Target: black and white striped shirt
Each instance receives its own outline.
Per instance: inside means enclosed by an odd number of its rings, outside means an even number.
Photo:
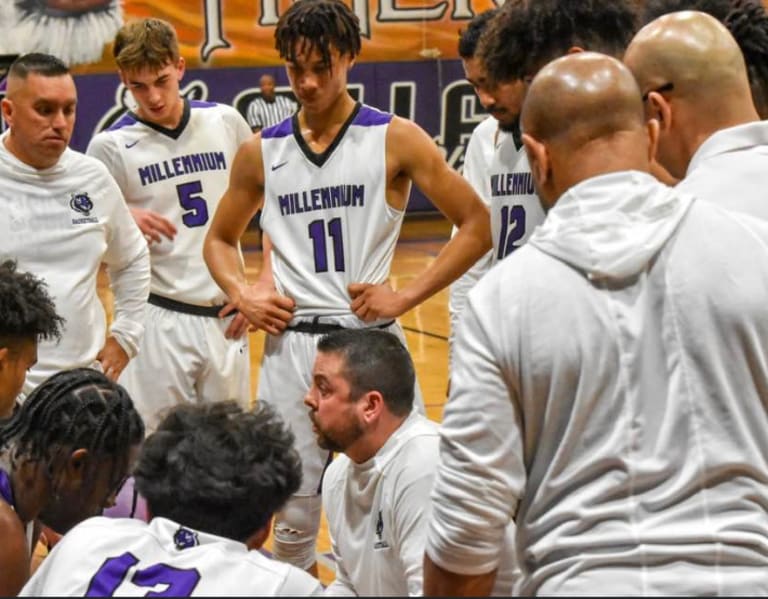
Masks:
[[[263,97],[258,97],[253,100],[248,107],[247,112],[247,120],[252,129],[262,129],[277,124],[294,113],[298,108],[297,103],[285,96],[280,95],[276,95],[274,101],[270,102],[266,101]]]

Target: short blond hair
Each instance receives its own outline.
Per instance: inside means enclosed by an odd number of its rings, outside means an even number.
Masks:
[[[113,50],[113,54],[119,68],[124,71],[137,70],[146,68],[158,70],[170,63],[175,65],[178,61],[180,56],[177,34],[171,24],[161,19],[153,18],[146,18],[130,22],[123,26],[116,35]]]

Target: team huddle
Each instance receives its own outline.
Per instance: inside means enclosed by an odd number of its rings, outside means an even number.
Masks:
[[[292,113],[273,124],[274,79],[245,119],[232,106],[185,99],[178,90],[186,68],[174,29],[162,19],[145,18],[122,25],[111,46],[120,77],[136,107],[92,138],[84,155],[69,148],[78,98],[74,80],[64,62],[46,53],[24,54],[10,67],[2,110],[8,129],[0,138],[0,574],[0,594],[34,596],[459,595],[614,594],[767,594],[768,576],[768,320],[762,316],[768,291],[768,208],[763,207],[768,168],[768,15],[759,0],[649,0],[640,8],[630,0],[511,0],[472,19],[458,41],[465,74],[490,116],[476,127],[467,146],[462,175],[451,169],[430,136],[413,122],[355,101],[347,91],[347,77],[362,49],[359,20],[341,0],[297,0],[279,18],[274,40],[298,104],[282,103]],[[450,284],[450,391],[441,425],[428,420],[399,317]],[[454,224],[452,237],[418,277],[395,289],[387,280],[413,184]],[[263,261],[256,281],[247,278],[239,240],[257,213],[263,233]],[[316,546],[322,512],[328,521],[336,577],[325,589],[317,579]],[[248,332],[266,331],[255,404],[251,407]],[[107,264],[115,315],[109,326],[96,288],[100,264]],[[258,551],[271,538],[272,557]]]

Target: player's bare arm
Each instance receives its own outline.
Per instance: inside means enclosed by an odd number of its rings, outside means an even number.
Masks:
[[[425,552],[423,569],[424,573],[424,596],[444,597],[449,596],[457,597],[462,596],[471,597],[490,596],[496,576],[496,570],[480,575],[462,575],[447,571],[433,562]]]
[[[388,201],[393,208],[405,209],[409,190],[409,180],[413,182],[458,229],[457,234],[445,245],[431,265],[408,285],[394,292],[388,284],[374,285],[362,283],[350,284],[349,289],[352,300],[351,309],[362,319],[367,321],[397,317],[425,300],[457,278],[477,261],[492,246],[489,211],[469,184],[447,164],[433,140],[416,123],[394,116],[387,133],[387,153]]]
[[[0,503],[0,536],[3,540],[0,544],[0,595],[8,597],[17,595],[29,577],[30,573],[30,551],[27,546],[25,532],[18,516],[11,507],[4,503]]]
[[[261,278],[253,286],[248,283],[237,249],[239,241],[251,218],[263,203],[264,176],[261,147],[261,138],[258,134],[241,145],[236,155],[231,169],[229,186],[221,200],[212,221],[204,244],[203,255],[213,278],[229,297],[231,302],[252,325],[271,334],[279,334],[291,320],[294,301],[277,293],[272,282]]]

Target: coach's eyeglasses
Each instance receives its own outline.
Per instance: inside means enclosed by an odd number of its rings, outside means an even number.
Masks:
[[[643,94],[641,97],[643,104],[648,100],[649,94],[653,92],[660,93],[671,91],[674,89],[674,83],[668,82],[656,88],[650,90]]]

